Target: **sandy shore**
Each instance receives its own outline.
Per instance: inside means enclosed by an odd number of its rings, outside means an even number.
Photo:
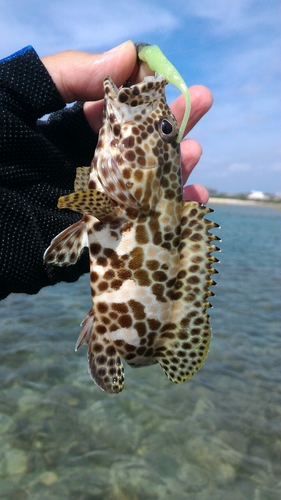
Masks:
[[[260,206],[271,207],[280,210],[281,208],[281,203],[277,203],[264,201],[244,200],[233,198],[228,198],[210,197],[209,200],[208,204],[213,204],[234,205],[255,206]]]

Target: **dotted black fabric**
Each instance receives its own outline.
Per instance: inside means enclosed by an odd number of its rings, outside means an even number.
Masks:
[[[51,239],[64,229],[81,218],[79,214],[65,210],[58,210],[56,206],[59,197],[72,192],[77,166],[89,165],[93,156],[97,138],[90,128],[83,114],[82,103],[77,103],[71,107],[66,107],[48,73],[35,52],[30,46],[0,62],[0,300],[12,292],[33,294],[38,292],[42,287],[62,281],[72,282],[90,269],[86,250],[76,265],[63,268],[43,265],[43,253],[50,243]],[[44,115],[52,113],[47,120],[40,120]]]

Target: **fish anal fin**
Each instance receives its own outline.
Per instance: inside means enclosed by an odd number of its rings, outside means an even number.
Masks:
[[[100,388],[102,390],[112,394],[121,392],[124,387],[124,370],[122,361],[114,343],[108,338],[106,334],[100,335],[93,333],[88,346],[88,351],[89,373],[94,381]]]
[[[88,189],[84,191],[77,191],[68,195],[59,198],[57,206],[61,209],[63,208],[72,210],[79,213],[93,216],[100,220],[106,216],[114,212],[114,206],[110,199],[103,193],[94,189]]]
[[[81,324],[82,328],[82,329],[76,343],[75,350],[77,352],[78,348],[85,344],[89,344],[90,339],[91,337],[94,319],[94,314],[92,309],[91,309],[86,316]]]
[[[46,264],[53,264],[61,267],[75,264],[79,258],[84,247],[88,247],[88,242],[86,225],[83,219],[70,226],[55,237],[52,241],[50,245],[46,250],[44,254],[43,259]]]

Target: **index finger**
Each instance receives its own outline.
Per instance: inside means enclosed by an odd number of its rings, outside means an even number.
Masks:
[[[186,135],[204,115],[211,107],[213,102],[213,98],[212,94],[208,88],[204,86],[200,85],[196,85],[189,88],[191,100],[191,111],[189,119],[185,130],[184,135]],[[170,106],[170,107],[178,122],[181,123],[184,114],[185,104],[185,99],[181,94]]]
[[[49,56],[43,57],[41,60],[52,78],[64,102],[67,103],[75,101],[94,101],[103,97],[103,81],[105,76],[110,74],[118,87],[130,77],[137,63],[137,58],[135,46],[132,41],[128,41],[107,52],[97,54],[68,50]]]

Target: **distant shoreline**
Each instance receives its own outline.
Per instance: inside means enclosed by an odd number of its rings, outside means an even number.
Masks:
[[[277,202],[263,201],[248,200],[244,200],[237,198],[226,198],[214,197],[210,197],[209,200],[208,204],[212,204],[231,205],[237,205],[267,207],[276,208],[274,209],[280,210],[281,208],[281,203]]]

